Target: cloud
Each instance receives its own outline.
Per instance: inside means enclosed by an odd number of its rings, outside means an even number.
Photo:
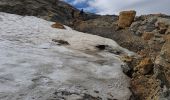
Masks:
[[[74,0],[73,3],[75,5],[86,2],[88,0]]]
[[[78,8],[82,8],[81,7],[88,11],[92,11],[96,13],[104,15],[105,14],[117,14],[121,11],[126,10],[136,10],[138,15],[143,14],[157,13],[161,13],[170,14],[170,8],[169,3],[170,5],[170,0],[70,0],[70,3],[76,6],[78,6]],[[82,6],[84,5],[86,5],[87,6]],[[67,1],[69,0],[65,0]],[[79,6],[80,4],[81,6]]]
[[[83,2],[83,4],[89,1],[90,0],[63,0],[67,2],[68,2],[73,5],[75,5],[82,4]]]

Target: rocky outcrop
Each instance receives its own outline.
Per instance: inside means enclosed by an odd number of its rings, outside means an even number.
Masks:
[[[148,17],[150,18],[154,18],[155,20],[151,22],[146,20],[147,17],[144,18],[146,22],[144,23],[150,23],[147,25],[152,26],[154,25],[154,30],[150,30],[150,32],[146,32],[149,30],[143,28],[142,32],[143,31],[146,31],[142,34],[141,38],[145,39],[147,43],[149,48],[145,48],[143,51],[145,52],[141,52],[138,54],[142,54],[142,58],[138,58],[138,60],[136,66],[135,64],[132,71],[134,71],[132,77],[132,82],[131,84],[133,93],[137,96],[138,100],[160,100],[165,99],[169,100],[170,99],[169,94],[170,94],[169,90],[170,86],[170,62],[169,64],[170,58],[170,36],[165,34],[165,30],[163,33],[163,31],[161,32],[162,29],[168,30],[169,24],[170,19],[156,16],[154,17]],[[138,26],[134,24],[137,31],[141,27],[145,27],[138,25]],[[141,23],[143,22],[142,20]]]
[[[133,22],[136,15],[136,11],[124,11],[120,12],[119,16],[118,27],[121,28],[129,27],[132,23]]]
[[[170,35],[168,35],[166,39],[166,41],[163,46],[161,51],[161,55],[164,56],[165,60],[168,62],[170,62]]]
[[[169,20],[165,18],[158,18],[158,20],[155,24],[155,25],[158,29],[160,34],[165,34],[166,30],[167,32],[168,27],[170,24]]]
[[[1,0],[0,3],[0,12],[5,12],[15,14],[26,16],[26,15],[31,16],[36,16],[40,18],[42,18],[49,21],[59,22],[66,25],[70,25],[73,21],[75,18],[79,16],[79,10],[68,4],[61,0]],[[87,20],[87,19],[96,18],[98,15],[87,13],[84,14],[84,19]]]
[[[157,80],[152,76],[140,76],[133,78],[131,81],[131,87],[133,92],[135,96],[134,99],[137,100],[160,100],[160,96],[159,98],[160,92],[160,85],[158,80]]]
[[[134,34],[138,36],[142,36],[143,33],[147,32],[151,32],[155,30],[156,29],[155,24],[156,20],[157,21],[158,16],[150,15],[146,16],[144,16],[136,17],[134,22],[131,24],[130,29],[133,33],[134,31]]]

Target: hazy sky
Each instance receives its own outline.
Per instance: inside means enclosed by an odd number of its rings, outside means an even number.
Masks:
[[[118,14],[120,11],[125,10],[136,10],[138,15],[143,14],[159,13],[170,14],[170,0],[64,0],[67,2],[71,4],[80,9],[82,8],[87,11],[90,12],[94,12],[100,14]]]

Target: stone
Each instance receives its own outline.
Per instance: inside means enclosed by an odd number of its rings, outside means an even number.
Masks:
[[[155,25],[158,29],[160,34],[165,34],[167,30],[170,25],[170,20],[165,18],[159,18],[157,22],[156,21]]]
[[[155,72],[159,80],[161,80],[162,85],[164,85],[169,88],[170,88],[170,35],[166,35],[164,38],[166,42],[164,44],[162,47],[160,54],[160,55],[157,56],[155,61],[155,65],[158,67],[155,67],[156,71],[157,72]]]
[[[156,23],[155,24],[156,27],[161,28],[167,28],[167,26],[170,26],[170,19],[164,18],[158,18]]]
[[[157,31],[161,34],[165,34],[165,33],[167,30],[167,28],[161,28]]]
[[[63,40],[52,39],[53,42],[56,42],[60,44],[58,45],[70,45],[67,41]]]
[[[142,36],[143,39],[146,40],[150,40],[153,36],[154,38],[154,33],[150,32],[144,32]]]
[[[161,52],[161,53],[163,57],[166,61],[170,62],[170,35],[167,35],[165,41],[166,41],[163,46]]]
[[[50,26],[53,28],[65,29],[64,25],[60,24],[62,23],[54,22],[56,23]]]
[[[140,74],[144,74],[142,75],[149,74],[153,69],[153,64],[150,58],[145,58],[138,64],[140,65],[137,65],[134,69],[134,70],[138,70]]]
[[[156,57],[155,64],[154,72],[157,77],[161,82],[161,86],[165,86],[169,88],[170,88],[170,63],[169,63],[160,55]]]
[[[160,89],[158,80],[156,79],[152,76],[144,77],[146,76],[139,76],[137,77],[132,79],[131,84],[131,88],[133,89],[131,89],[135,96],[136,96],[134,100],[159,100],[159,98],[160,92],[159,94]]]
[[[123,11],[122,12],[121,11],[119,15],[118,26],[121,28],[129,27],[132,23],[133,22],[136,15],[136,11]]]
[[[170,26],[166,31],[165,34],[167,34],[165,35],[170,34]]]

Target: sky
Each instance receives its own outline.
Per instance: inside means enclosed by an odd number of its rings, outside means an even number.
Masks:
[[[83,9],[88,12],[91,12],[103,15],[108,14],[110,15],[115,14],[119,14],[120,11],[129,10],[136,10],[138,15],[149,14],[156,14],[161,13],[166,14],[170,14],[170,0],[63,0],[65,1],[79,9]]]

